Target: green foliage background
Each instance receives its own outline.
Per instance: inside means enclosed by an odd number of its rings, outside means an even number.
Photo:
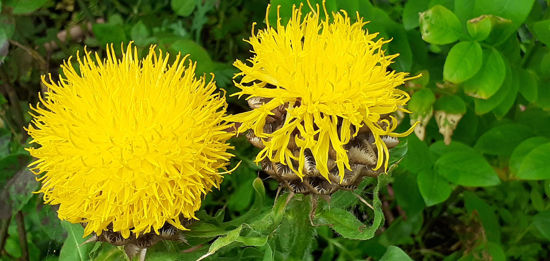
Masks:
[[[148,251],[148,260],[194,260],[202,256],[209,260],[409,260],[539,260],[548,259],[550,238],[550,75],[550,0],[325,0],[329,11],[345,10],[353,16],[357,13],[371,22],[366,26],[370,32],[380,32],[379,37],[392,40],[386,48],[389,53],[401,53],[392,69],[424,75],[403,87],[413,95],[408,108],[414,113],[404,116],[400,129],[407,129],[411,122],[422,121],[418,133],[403,140],[399,149],[392,152],[395,160],[403,159],[390,175],[365,180],[355,192],[336,192],[330,201],[319,200],[315,216],[310,217],[313,197],[296,196],[286,204],[289,194],[281,192],[276,201],[277,182],[267,178],[253,162],[256,150],[241,137],[231,140],[236,147],[234,164],[242,160],[241,166],[224,180],[221,189],[208,195],[199,214],[201,221],[185,233],[188,243],[162,242]],[[250,56],[248,44],[242,40],[249,37],[253,21],[263,28],[267,3],[263,0],[65,0],[0,0],[0,117],[0,260],[117,260],[125,258],[121,248],[99,243],[82,245],[82,226],[58,221],[54,207],[43,205],[40,196],[32,193],[39,185],[26,167],[31,158],[24,149],[28,138],[22,127],[29,123],[28,105],[36,103],[42,73],[58,74],[59,63],[87,45],[88,49],[102,51],[108,43],[118,44],[132,40],[143,50],[152,43],[167,51],[188,53],[197,61],[199,74],[214,72],[218,86],[229,94],[236,92],[231,80],[236,70],[231,64],[237,58],[243,60]],[[301,1],[271,0],[273,6],[281,5],[283,21],[290,15],[291,6]],[[243,101],[228,97],[232,114],[248,109]],[[356,195],[366,198],[371,208],[362,203]],[[274,22],[277,16],[273,11],[268,18]]]

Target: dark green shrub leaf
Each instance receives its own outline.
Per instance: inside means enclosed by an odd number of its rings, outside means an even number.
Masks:
[[[462,84],[465,92],[465,93],[473,97],[483,99],[487,99],[496,93],[504,81],[506,76],[506,70],[505,63],[502,56],[499,51],[493,48],[489,48],[483,51],[483,63],[482,67],[477,74]]]
[[[421,141],[415,135],[411,135],[407,137],[408,145],[408,152],[407,154],[400,164],[401,167],[403,167],[413,173],[418,173],[423,170],[431,169],[433,162],[430,157],[429,149],[425,142]]]
[[[150,43],[149,34],[149,32],[147,28],[143,22],[141,20],[132,27],[130,35],[132,40],[135,41],[136,44],[140,46],[144,46]]]
[[[61,221],[61,225],[67,232],[67,237],[61,249],[59,260],[62,261],[86,260],[90,260],[89,252],[91,251],[93,244],[81,244],[87,239],[82,237],[84,230],[81,224],[72,224],[66,221]]]
[[[172,9],[176,14],[184,17],[188,16],[192,13],[195,8],[196,4],[197,1],[193,0],[171,0],[170,4]]]
[[[532,135],[532,131],[527,126],[514,123],[506,124],[494,127],[483,134],[478,140],[474,148],[480,152],[492,155],[503,155],[505,156],[510,155],[517,145]]]
[[[538,39],[544,43],[548,46],[550,46],[550,19],[545,20],[539,21],[533,24],[533,29]]]
[[[412,260],[403,250],[398,247],[394,246],[388,246],[387,250],[380,260],[381,261],[412,261]]]
[[[474,99],[475,107],[475,113],[479,115],[487,113],[491,111],[501,104],[507,97],[509,92],[513,92],[515,81],[514,74],[509,66],[507,64],[506,69],[506,76],[504,81],[496,93],[487,99]]]
[[[395,195],[397,202],[407,214],[407,216],[413,216],[421,213],[425,206],[424,201],[420,193],[419,189],[417,185],[417,173],[397,173],[394,176],[393,186]]]
[[[522,96],[528,101],[532,103],[536,102],[536,101],[538,97],[538,78],[536,74],[531,70],[528,70],[522,69],[521,68],[519,77],[520,77],[521,88],[519,88],[519,91]]]
[[[463,100],[459,96],[453,95],[451,96],[443,96],[438,99],[435,103],[434,108],[437,111],[443,111],[447,113],[454,114],[462,114],[466,113],[466,106]]]
[[[443,154],[435,163],[435,172],[454,184],[465,186],[481,186],[479,187],[498,185],[500,180],[496,173],[486,160],[476,152],[468,150],[462,150],[458,151],[453,151]]]
[[[202,46],[191,40],[178,40],[171,44],[169,48],[172,51],[176,53],[180,52],[183,56],[189,54],[189,59],[194,62],[197,62],[197,67],[196,74],[200,75],[203,73],[207,73],[211,72],[214,67],[214,64],[208,53]]]
[[[432,110],[432,106],[435,101],[435,96],[432,91],[428,88],[423,88],[412,95],[411,99],[408,104],[409,109],[413,114],[417,114],[420,116],[426,116]]]
[[[546,143],[537,147],[532,150],[527,154],[522,162],[517,175],[518,178],[529,180],[537,180],[550,179],[550,164],[547,163],[550,158],[550,143]]]
[[[431,169],[425,169],[418,173],[417,179],[418,187],[426,205],[431,206],[438,204],[445,201],[450,195],[452,191],[452,187],[447,180],[442,177],[438,175]]]
[[[439,44],[439,45],[452,43],[458,40],[462,33],[462,27],[458,19],[453,12],[440,5],[436,5],[430,9],[420,14],[420,30],[422,34],[422,38],[427,42],[434,44]]]
[[[404,6],[403,13],[403,25],[406,30],[410,30],[415,28],[419,26],[419,13],[424,11],[429,8],[428,7],[430,0],[409,0],[411,1],[406,1]]]
[[[486,39],[488,39],[487,38],[491,32],[492,26],[492,20],[491,16],[487,15],[483,15],[469,20],[468,21],[466,25],[467,25],[467,29],[470,35],[474,40],[478,41],[482,41]]]
[[[535,148],[550,141],[550,139],[546,137],[542,137],[538,136],[540,137],[535,137],[529,138],[524,141],[517,146],[513,151],[510,157],[509,166],[510,171],[514,176],[518,173],[521,165],[527,154]]]
[[[125,33],[123,29],[119,24],[109,23],[103,24],[93,24],[92,29],[95,36],[100,44],[100,45],[104,46],[107,44],[113,43],[116,47],[121,43],[125,43],[127,40]]]
[[[547,240],[550,240],[550,211],[545,211],[539,213],[533,217],[533,226],[537,229],[540,234],[544,236]]]
[[[452,47],[446,59],[443,70],[444,79],[453,83],[461,83],[473,77],[481,68],[483,61],[483,54],[481,46],[477,42],[471,41],[461,42]]]
[[[495,242],[499,243],[501,240],[501,234],[499,222],[497,217],[493,208],[483,200],[477,196],[474,192],[470,191],[466,191],[464,194],[464,205],[470,214],[472,212],[475,210],[479,216],[487,237],[487,240],[491,242]]]
[[[11,1],[6,4],[7,5],[13,7],[12,12],[14,14],[25,14],[30,13],[36,10],[41,7],[49,1],[45,0],[17,0],[15,1]]]

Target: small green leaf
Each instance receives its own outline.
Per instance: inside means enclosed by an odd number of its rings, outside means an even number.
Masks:
[[[486,39],[488,39],[487,38],[491,32],[492,26],[492,20],[491,16],[487,15],[484,15],[468,20],[467,25],[467,29],[470,35],[474,40],[478,41],[482,41]]]
[[[520,78],[521,88],[519,88],[519,91],[522,96],[528,101],[532,103],[536,102],[536,101],[538,97],[538,76],[531,70],[520,69]]]
[[[123,29],[120,25],[112,23],[105,23],[103,24],[93,24],[92,29],[95,36],[100,44],[100,45],[104,46],[107,44],[113,43],[116,47],[122,42],[126,42],[127,40],[125,33]]]
[[[12,12],[14,14],[27,14],[32,12],[36,10],[41,7],[49,1],[46,0],[19,0],[15,1],[11,1],[9,5],[13,7]]]
[[[198,260],[202,260],[207,257],[213,254],[220,249],[234,242],[236,242],[240,234],[243,227],[241,224],[239,227],[230,231],[224,236],[218,238],[211,244],[207,253],[199,258]]]
[[[487,48],[483,54],[483,63],[482,67],[477,74],[462,84],[466,94],[476,98],[487,99],[496,93],[504,82],[506,75],[506,66],[503,58],[499,51],[493,48]]]
[[[539,180],[550,179],[550,164],[547,163],[550,158],[550,143],[545,143],[535,148],[528,153],[522,163],[518,172],[518,178],[529,180]]]
[[[403,25],[405,29],[406,30],[410,30],[415,28],[419,26],[419,13],[424,11],[429,8],[428,7],[430,0],[408,0],[410,1],[406,1],[403,10]]]
[[[185,17],[189,16],[193,11],[195,9],[196,3],[198,1],[192,0],[171,0],[170,4],[173,11],[178,15]]]
[[[428,114],[431,109],[432,111],[432,106],[435,101],[435,96],[431,90],[431,89],[427,88],[423,88],[413,94],[408,104],[408,107],[411,112],[418,114],[422,116]]]
[[[550,240],[550,211],[544,211],[539,213],[533,217],[533,226],[548,240]]]
[[[141,21],[137,23],[132,27],[130,35],[132,40],[134,40],[136,44],[140,46],[145,46],[151,41],[147,38],[149,37],[149,32],[145,24]]]
[[[435,163],[435,171],[449,181],[455,184],[464,186],[481,187],[497,185],[500,183],[500,179],[496,173],[486,160],[482,156],[475,152],[468,150],[464,150],[460,151],[452,151],[441,156]]]
[[[510,155],[516,146],[533,134],[530,128],[524,125],[513,123],[508,124],[504,124],[493,128],[484,133],[478,140],[474,147],[475,149],[480,151],[480,152],[492,155],[501,155],[505,156]]]
[[[496,93],[487,99],[474,99],[475,109],[475,113],[479,115],[487,113],[491,111],[501,104],[507,97],[509,93],[513,91],[515,82],[515,73],[511,70],[510,66],[506,66],[506,77],[504,81]]]
[[[191,40],[180,40],[176,41],[170,45],[169,49],[176,53],[180,52],[183,56],[189,54],[189,59],[194,62],[197,62],[197,67],[196,74],[199,75],[203,73],[208,73],[212,71],[214,67],[214,64],[208,53],[202,46]]]
[[[548,46],[550,46],[550,19],[545,20],[539,21],[533,24],[533,29],[538,39]]]
[[[510,171],[514,176],[518,173],[521,165],[527,154],[535,148],[550,141],[550,138],[538,136],[539,137],[535,137],[529,138],[524,141],[517,146],[513,151],[510,157],[509,166]]]
[[[452,47],[446,59],[443,70],[444,79],[453,83],[461,83],[471,78],[480,70],[483,63],[483,52],[479,42],[467,41],[465,42],[461,42]]]
[[[398,247],[394,246],[388,246],[387,250],[380,260],[381,261],[411,261],[414,260],[410,258],[403,250]]]
[[[407,137],[408,143],[408,153],[399,165],[403,167],[413,173],[417,173],[423,170],[430,169],[432,168],[433,162],[430,157],[429,149],[425,142],[421,141],[415,135],[411,135]]]
[[[462,27],[459,20],[453,12],[440,5],[436,5],[430,9],[420,14],[420,29],[422,34],[422,38],[427,42],[434,44],[439,44],[439,45],[452,43],[458,40],[462,32]]]
[[[447,180],[442,177],[438,175],[431,169],[426,169],[418,173],[417,179],[418,187],[426,205],[431,206],[438,204],[445,201],[450,195],[452,191],[452,187]]]
[[[435,103],[434,108],[437,111],[443,111],[450,114],[462,114],[466,113],[466,106],[463,100],[459,96],[453,95],[451,96],[443,96],[438,99]]]
[[[61,249],[59,259],[61,261],[70,261],[79,260],[83,261],[86,260],[90,260],[89,253],[93,246],[92,244],[81,244],[87,239],[82,237],[84,230],[81,224],[72,224],[66,221],[61,221],[62,227],[66,230],[68,234],[66,239]]]

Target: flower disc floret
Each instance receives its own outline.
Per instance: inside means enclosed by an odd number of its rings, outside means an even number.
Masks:
[[[397,88],[405,82],[408,74],[391,70],[389,66],[398,55],[387,55],[383,48],[388,41],[377,39],[377,34],[371,34],[363,28],[366,23],[359,16],[356,22],[352,22],[346,12],[342,11],[329,15],[325,8],[323,18],[318,6],[303,16],[301,7],[293,7],[292,15],[287,24],[283,25],[278,13],[277,26],[271,26],[268,21],[267,28],[254,33],[247,42],[251,44],[253,56],[246,62],[238,60],[233,64],[241,71],[235,76],[239,78],[235,83],[240,90],[236,95],[247,95],[248,99],[255,98],[267,101],[257,108],[231,117],[232,121],[243,123],[237,132],[252,130],[255,136],[262,139],[264,147],[255,160],[259,162],[266,158],[273,162],[278,162],[290,167],[295,174],[302,178],[305,158],[304,153],[309,149],[315,160],[320,174],[329,181],[327,163],[330,153],[335,154],[340,178],[344,177],[345,169],[351,169],[345,145],[354,137],[362,127],[368,127],[373,134],[378,156],[375,170],[383,167],[387,171],[389,155],[388,148],[381,138],[384,136],[401,137],[409,134],[413,128],[404,133],[396,133],[397,121],[391,114],[397,111],[406,111],[402,108],[410,98],[406,92]],[[280,108],[286,110],[284,124],[272,132],[265,132],[266,121]],[[289,143],[298,147],[300,153],[294,153],[289,147]],[[299,162],[299,166],[295,166],[292,162]]]
[[[217,93],[214,81],[205,82],[205,77],[196,78],[194,73],[196,64],[179,55],[170,64],[169,56],[151,47],[147,56],[140,61],[136,48],[130,44],[123,52],[122,58],[117,59],[112,45],[108,47],[106,59],[101,59],[98,54],[85,51],[84,58],[77,55],[78,69],[73,68],[70,57],[62,66],[63,75],[58,82],[42,77],[43,82],[49,89],[37,106],[32,108],[33,119],[27,130],[37,148],[29,148],[29,153],[37,159],[30,165],[42,184],[40,191],[46,203],[59,206],[58,215],[60,219],[85,224],[85,236],[93,232],[99,235],[107,230],[121,233],[127,239],[133,232],[136,236],[153,231],[157,233],[166,222],[183,230],[180,219],[196,219],[194,212],[201,207],[201,198],[214,187],[219,185],[223,177],[219,169],[224,169],[232,155],[227,151],[231,146],[226,142],[232,135],[225,130],[230,127],[225,121],[226,103],[223,94]]]

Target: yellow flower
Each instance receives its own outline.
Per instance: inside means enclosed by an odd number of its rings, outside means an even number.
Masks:
[[[112,45],[108,47],[106,60],[86,51],[83,58],[78,57],[78,70],[72,67],[70,58],[61,66],[64,76],[56,83],[42,75],[42,80],[49,90],[44,99],[40,97],[40,104],[33,108],[33,119],[27,131],[39,147],[27,149],[37,159],[30,165],[42,184],[40,191],[46,203],[59,206],[58,214],[60,219],[75,223],[86,223],[85,236],[93,232],[99,235],[109,228],[127,238],[134,232],[136,236],[154,231],[158,234],[160,229],[166,222],[180,229],[185,229],[180,222],[180,215],[187,219],[196,218],[193,213],[201,207],[201,197],[220,184],[223,178],[218,169],[224,169],[232,155],[227,151],[231,146],[226,142],[232,135],[225,130],[230,126],[225,121],[226,102],[223,94],[217,93],[214,81],[206,82],[204,76],[197,80],[194,75],[196,63],[185,64],[186,57],[176,56],[174,62],[169,65],[169,56],[151,47],[146,57],[139,61],[136,48],[129,44],[120,60],[116,58]]]
[[[321,18],[319,7],[310,7],[313,11],[303,16],[300,8],[293,7],[292,17],[286,25],[281,24],[279,13],[277,25],[273,27],[268,23],[266,28],[252,35],[247,42],[251,44],[254,56],[246,63],[238,60],[233,64],[242,71],[235,76],[243,76],[235,84],[241,91],[235,94],[268,101],[257,108],[231,117],[231,121],[243,123],[237,132],[253,131],[255,136],[261,138],[264,146],[256,159],[257,163],[267,157],[270,161],[281,163],[289,167],[302,179],[305,159],[304,152],[309,149],[317,164],[317,168],[323,177],[329,180],[327,164],[329,150],[335,153],[340,178],[343,179],[345,168],[350,169],[349,159],[344,147],[362,126],[367,126],[374,135],[378,158],[375,170],[383,166],[387,171],[389,154],[387,146],[382,140],[382,136],[402,137],[409,134],[413,129],[401,134],[394,132],[398,124],[395,118],[387,115],[399,110],[404,111],[403,107],[410,98],[407,93],[397,88],[406,81],[415,77],[407,78],[407,73],[393,71],[389,67],[398,55],[386,55],[382,45],[388,42],[381,39],[375,40],[377,34],[369,34],[364,28],[365,23],[359,16],[357,21],[352,23],[348,15],[343,11],[329,15],[324,7],[325,18]],[[282,107],[286,112],[283,125],[271,133],[264,130],[266,120]],[[300,150],[295,155],[289,147],[289,143],[295,144]],[[299,167],[293,166],[293,161],[299,162]]]

